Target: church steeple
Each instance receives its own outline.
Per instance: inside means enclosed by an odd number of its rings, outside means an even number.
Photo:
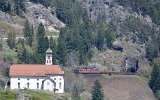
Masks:
[[[46,52],[46,65],[52,65],[52,50],[50,48],[50,44],[49,47]]]

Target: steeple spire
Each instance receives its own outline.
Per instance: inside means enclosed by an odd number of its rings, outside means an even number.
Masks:
[[[49,41],[49,47],[46,52],[46,65],[52,65],[52,50],[50,48],[50,39]]]
[[[50,38],[48,39],[49,41],[49,49],[50,47]]]

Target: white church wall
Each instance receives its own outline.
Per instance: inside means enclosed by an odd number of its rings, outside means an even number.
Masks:
[[[45,77],[11,77],[10,80],[11,84],[10,88],[13,89],[26,89],[24,88],[33,89],[41,89],[42,82],[44,78]],[[19,85],[21,87],[18,87],[18,83]],[[38,84],[38,88],[37,86]]]
[[[50,80],[46,80],[44,83],[44,90],[53,91],[54,91],[54,82],[53,84]]]
[[[56,83],[56,89],[58,89],[58,90],[54,92],[59,93],[64,93],[64,80],[63,76],[51,76],[51,80],[52,78]]]
[[[47,77],[11,77],[10,80],[11,84],[10,88],[13,89],[26,89],[24,88],[40,90],[41,89],[42,81]],[[56,82],[56,87],[57,91],[54,92],[58,93],[64,93],[64,80],[63,76],[51,76],[50,78]],[[45,90],[54,91],[54,83],[52,83],[49,79],[44,82],[44,87],[43,89]],[[39,86],[38,87],[37,89],[37,82]],[[18,83],[20,86],[21,87],[18,87]],[[29,83],[29,88],[28,86]]]

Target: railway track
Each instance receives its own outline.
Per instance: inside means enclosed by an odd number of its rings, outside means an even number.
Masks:
[[[135,75],[135,73],[123,72],[102,72],[98,73],[77,73],[79,74],[92,75],[101,75],[105,74],[112,75]]]

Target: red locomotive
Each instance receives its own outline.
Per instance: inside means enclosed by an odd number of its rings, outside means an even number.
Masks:
[[[101,74],[103,72],[95,67],[84,67],[86,68],[82,68],[78,70],[78,73],[85,74]]]
[[[81,69],[80,68],[79,73],[86,74],[98,74],[102,73],[102,71],[97,69]]]

